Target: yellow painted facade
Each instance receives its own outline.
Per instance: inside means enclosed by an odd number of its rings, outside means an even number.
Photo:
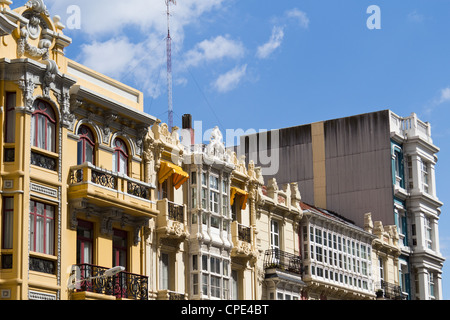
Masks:
[[[146,180],[145,173],[146,162],[142,153],[144,140],[150,127],[156,119],[143,113],[143,97],[142,93],[66,58],[62,50],[72,41],[62,33],[62,25],[50,17],[42,1],[38,1],[12,11],[9,15],[17,18],[17,28],[9,35],[2,36],[0,43],[1,61],[0,99],[3,111],[0,116],[4,129],[0,133],[2,216],[0,235],[2,239],[0,281],[3,299],[21,300],[26,299],[84,299],[111,298],[111,295],[90,293],[81,294],[67,288],[70,276],[96,276],[117,265],[125,266],[124,276],[116,279],[123,291],[114,295],[119,299],[137,299],[141,294],[126,289],[125,283],[138,282],[146,290],[149,270],[147,263],[148,248],[145,244],[149,233],[149,221],[158,215],[155,186]],[[92,281],[77,284],[77,291],[96,283]],[[6,2],[2,0],[1,9],[9,9]],[[98,293],[106,288],[89,289]]]

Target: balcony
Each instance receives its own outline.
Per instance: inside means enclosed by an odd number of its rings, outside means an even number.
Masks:
[[[86,264],[77,265],[79,272],[79,280],[87,279],[77,284],[74,294],[72,295],[72,299],[86,299],[89,297],[94,298],[102,295],[119,299],[144,300],[148,300],[148,277],[125,272],[121,272],[113,277],[92,279],[91,278],[103,275],[107,269],[107,268]],[[107,297],[103,297],[103,299],[107,299]]]
[[[253,228],[249,227],[240,224],[236,221],[233,221],[231,225],[231,233],[232,237],[233,247],[231,254],[232,257],[243,258],[248,259],[257,258],[257,251],[252,242],[253,236]]]
[[[403,293],[400,286],[389,283],[382,280],[381,279],[380,283],[376,286],[376,291],[377,299],[392,300],[405,300],[407,299],[407,295]]]
[[[101,207],[109,207],[113,206],[132,216],[141,216],[154,217],[157,213],[154,207],[154,203],[151,199],[151,190],[154,186],[131,178],[121,174],[96,167],[89,163],[70,168],[69,187],[69,200],[87,200],[92,204]]]
[[[392,135],[397,135],[403,138],[407,136],[409,138],[418,137],[431,144],[433,143],[431,136],[431,126],[428,122],[424,122],[419,119],[415,113],[413,113],[408,117],[403,118],[391,112],[390,122],[391,126]]]
[[[174,239],[181,241],[184,241],[185,238],[189,236],[186,220],[186,209],[185,205],[180,205],[172,202],[167,199],[157,201],[157,207],[159,214],[157,220],[157,225],[156,230],[162,237]]]
[[[274,271],[271,270],[276,270],[301,275],[303,271],[302,261],[301,257],[296,255],[285,252],[278,249],[270,249],[265,252],[264,263],[264,269],[266,270],[266,274]]]

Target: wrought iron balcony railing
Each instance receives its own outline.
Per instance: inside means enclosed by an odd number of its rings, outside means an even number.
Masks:
[[[240,224],[238,226],[238,237],[240,241],[244,241],[250,243],[251,243],[251,228]]]
[[[168,216],[171,220],[176,221],[182,223],[184,223],[184,206],[180,205],[170,202],[168,202]]]
[[[89,163],[85,163],[85,164],[71,168],[70,182],[72,185],[86,182],[90,182],[96,185],[107,188],[120,191],[135,197],[146,200],[150,200],[150,190],[151,186],[148,184],[131,178],[121,174],[96,167]],[[125,190],[121,190],[122,186],[125,182]]]
[[[278,249],[269,249],[271,250],[266,250],[264,260],[264,269],[276,269],[293,273],[298,274],[302,274],[303,270],[302,261],[301,257],[296,255],[285,252]]]
[[[53,171],[57,171],[57,159],[35,152],[31,151],[31,164],[39,167]]]
[[[400,286],[386,282],[382,279],[378,285],[376,285],[376,289],[377,297],[379,297],[384,298],[390,300],[405,300],[407,299],[407,295],[403,293]]]
[[[81,293],[85,291],[95,293],[113,296],[120,299],[148,300],[148,277],[146,276],[138,275],[126,272],[121,272],[113,277],[90,279],[91,278],[100,276],[104,274],[107,268],[86,264],[76,265],[79,268],[81,281],[77,286],[76,291]]]

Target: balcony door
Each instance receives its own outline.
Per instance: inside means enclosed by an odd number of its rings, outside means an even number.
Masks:
[[[93,224],[86,221],[78,220],[77,235],[77,264],[86,264],[91,265],[93,262],[92,258],[93,256]]]
[[[120,266],[127,268],[127,249],[128,245],[127,240],[128,236],[126,231],[125,231],[114,229],[113,244],[113,267]]]
[[[114,229],[113,240],[113,267],[121,266],[127,269],[127,251],[128,245],[127,240],[128,236],[127,232],[120,230]],[[127,297],[127,274],[122,272],[113,278],[115,283],[114,290],[114,295],[117,297]]]

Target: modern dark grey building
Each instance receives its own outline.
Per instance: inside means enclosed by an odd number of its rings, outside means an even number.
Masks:
[[[276,130],[241,137],[239,153],[245,154],[247,161],[253,160],[257,166],[262,166],[265,179],[275,178],[279,184],[297,182],[304,202],[338,213],[355,222],[357,226],[364,227],[364,213],[371,213],[374,220],[382,221],[384,225],[397,225],[402,251],[399,279],[403,290],[412,299],[442,299],[441,276],[444,259],[439,250],[438,222],[442,203],[436,198],[435,167],[439,150],[432,142],[430,124],[420,121],[415,114],[405,118],[400,117],[389,110],[381,111]]]

